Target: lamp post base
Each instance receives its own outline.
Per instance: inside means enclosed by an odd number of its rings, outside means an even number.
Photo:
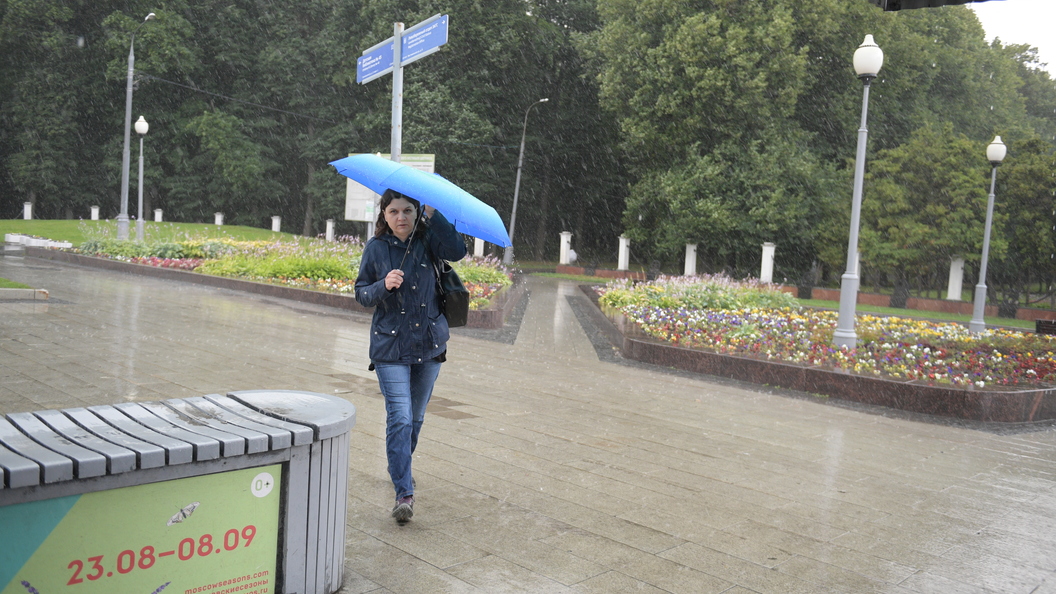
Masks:
[[[986,325],[984,317],[985,313],[987,286],[984,284],[977,284],[975,288],[973,307],[973,316],[969,324],[969,328],[970,332],[977,334],[985,331]]]
[[[512,264],[514,259],[514,250],[513,246],[505,247],[503,258],[503,264],[508,265]]]
[[[834,332],[833,339],[836,346],[852,349],[857,347],[857,337],[855,329],[855,314],[859,282],[858,275],[847,271],[841,278],[841,285],[839,315],[837,327]]]
[[[117,216],[117,240],[127,240],[129,237],[129,219],[127,214]]]

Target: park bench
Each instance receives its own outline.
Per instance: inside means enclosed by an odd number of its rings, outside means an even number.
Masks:
[[[149,402],[7,414],[0,422],[0,591],[57,592],[75,585],[78,592],[266,593],[331,594],[340,588],[343,577],[349,437],[355,422],[355,406],[342,399],[312,392],[260,390]]]
[[[1051,335],[1056,334],[1056,320],[1036,319],[1036,328],[1035,332],[1038,334],[1049,334]]]

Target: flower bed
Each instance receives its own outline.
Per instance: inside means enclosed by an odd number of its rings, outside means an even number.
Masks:
[[[364,244],[356,237],[343,237],[334,242],[317,239],[283,242],[192,239],[149,244],[108,239],[87,241],[75,251],[82,254],[157,267],[191,270],[204,274],[338,294],[353,294]],[[470,293],[470,310],[485,309],[494,295],[512,284],[512,275],[495,257],[479,258],[468,257],[453,264]]]
[[[860,342],[856,349],[835,348],[831,339],[837,322],[837,312],[805,309],[794,303],[787,307],[744,306],[746,302],[758,304],[785,299],[774,289],[756,282],[740,283],[725,277],[702,277],[691,279],[662,279],[633,287],[625,283],[609,285],[599,304],[617,309],[649,337],[682,347],[753,358],[843,370],[860,375],[964,387],[1037,386],[1056,384],[1056,337],[992,329],[973,336],[964,325],[868,315],[858,315],[856,329]],[[704,301],[722,304],[717,310],[686,306]]]

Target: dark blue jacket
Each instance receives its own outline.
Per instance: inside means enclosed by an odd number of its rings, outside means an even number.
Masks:
[[[403,264],[404,280],[399,288],[390,292],[385,287],[384,277],[392,270],[400,266],[408,245],[390,233],[370,240],[365,246],[355,287],[355,300],[365,307],[374,307],[369,354],[372,363],[389,363],[412,364],[430,360],[445,352],[449,334],[448,322],[439,310],[436,292],[436,274],[425,244],[435,256],[451,261],[461,260],[466,254],[465,242],[455,228],[437,210],[431,218],[420,223],[426,225],[424,240],[421,236],[410,239],[411,247]]]

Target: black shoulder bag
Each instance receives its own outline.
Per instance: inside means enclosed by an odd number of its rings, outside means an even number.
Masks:
[[[447,320],[449,327],[461,327],[467,325],[469,308],[469,293],[454,269],[448,261],[433,255],[427,243],[426,247],[430,254],[437,280],[437,295],[439,308]]]

